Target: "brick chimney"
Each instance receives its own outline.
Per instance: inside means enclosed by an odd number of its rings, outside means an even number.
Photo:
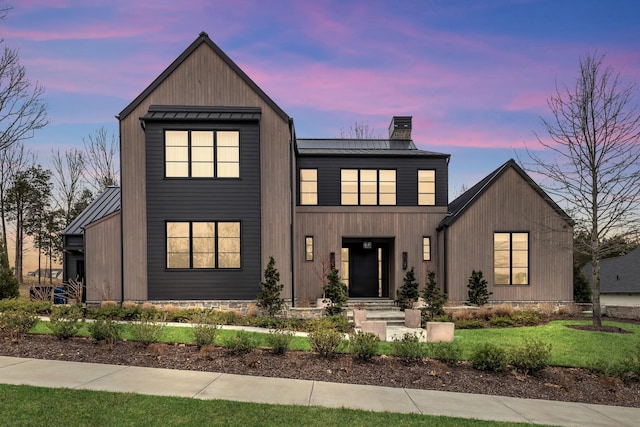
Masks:
[[[389,140],[411,140],[412,116],[394,116],[390,124],[389,129]]]

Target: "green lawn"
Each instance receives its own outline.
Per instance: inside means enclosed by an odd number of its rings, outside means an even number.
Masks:
[[[103,426],[139,426],[160,425],[167,427],[176,426],[369,426],[383,425],[404,426],[524,426],[529,424],[480,421],[457,418],[427,416],[414,414],[377,413],[357,410],[260,404],[225,401],[208,401],[186,398],[151,396],[122,393],[43,388],[27,386],[0,385],[0,425],[65,427],[84,426],[98,427]]]
[[[565,327],[569,324],[590,324],[589,320],[563,320],[553,321],[541,326],[510,328],[496,328],[456,330],[455,341],[462,347],[464,358],[468,357],[476,346],[487,341],[508,348],[516,347],[531,339],[536,339],[552,344],[552,365],[591,368],[594,361],[607,361],[613,363],[620,361],[640,346],[640,325],[605,321],[604,324],[618,326],[633,333],[625,334],[582,331]],[[163,330],[160,340],[166,342],[193,343],[192,329],[188,327],[166,326]],[[310,350],[309,341],[303,337],[294,337],[291,344],[292,350]],[[232,330],[219,329],[216,341],[216,345],[224,345],[236,332]],[[380,343],[379,354],[392,354],[393,350],[391,342]],[[268,347],[266,334],[252,332],[261,347]],[[31,331],[37,333],[50,333],[46,322],[41,322]],[[131,340],[132,336],[129,325],[124,325],[123,338]],[[86,325],[78,333],[82,336],[89,336]],[[346,350],[346,345],[342,345],[341,349]]]

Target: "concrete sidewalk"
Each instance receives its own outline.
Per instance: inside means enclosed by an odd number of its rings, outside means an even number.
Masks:
[[[216,399],[273,404],[285,404],[337,408],[341,407],[366,410],[448,416],[489,420],[547,424],[569,426],[637,426],[640,419],[640,409],[599,405],[538,400],[471,394],[322,382],[315,381],[246,376],[229,374],[59,361],[19,358],[0,356],[0,383],[22,385],[135,393],[153,395],[176,396],[203,399]]]

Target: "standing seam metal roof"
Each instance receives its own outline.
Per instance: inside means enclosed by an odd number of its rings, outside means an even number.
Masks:
[[[300,155],[380,155],[385,156],[389,155],[406,156],[444,156],[449,157],[448,154],[419,150],[412,140],[367,139],[297,139],[296,144]]]
[[[112,213],[120,210],[120,187],[108,187],[71,222],[60,234],[63,235],[80,235],[84,234],[84,227],[91,223],[96,221]]]

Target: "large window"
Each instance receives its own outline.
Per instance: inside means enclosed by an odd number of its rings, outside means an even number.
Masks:
[[[396,205],[396,170],[359,169],[343,169],[341,172],[341,205]]]
[[[166,222],[167,269],[211,269],[240,268],[240,222]]]
[[[418,170],[418,205],[428,205],[432,206],[435,205],[435,170]]]
[[[239,178],[239,131],[206,131],[184,130],[166,130],[165,135],[165,177],[172,177],[211,178],[217,177],[222,178]]]
[[[498,232],[494,234],[494,279],[496,285],[529,285],[529,234],[525,232]]]
[[[317,186],[317,169],[300,169],[300,205],[318,205]]]

